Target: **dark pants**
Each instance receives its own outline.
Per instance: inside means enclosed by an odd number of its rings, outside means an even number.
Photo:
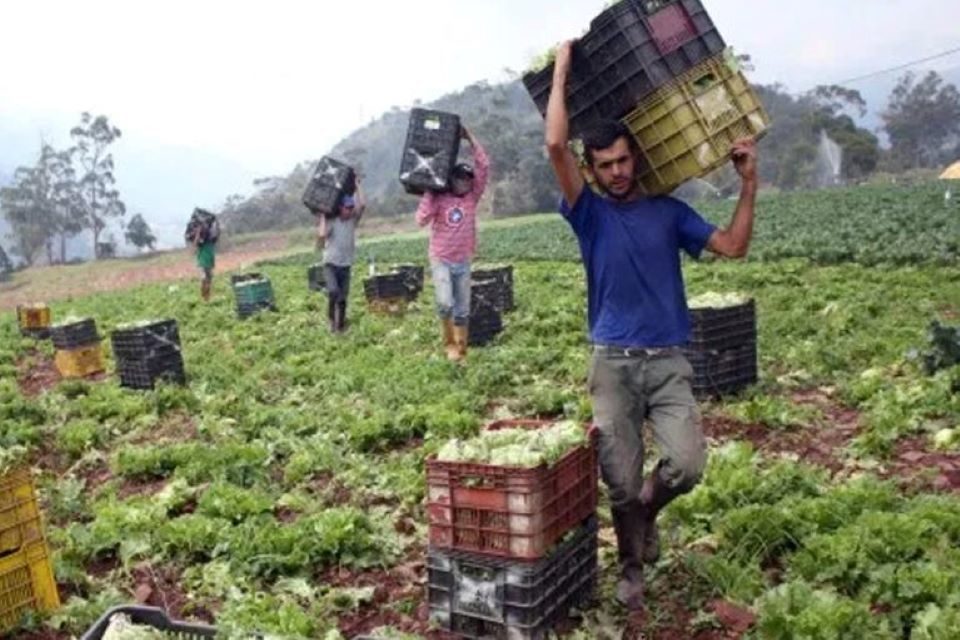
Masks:
[[[324,271],[328,301],[328,318],[336,330],[343,330],[346,318],[346,305],[349,293],[351,273],[351,267],[347,266],[343,267],[327,263],[324,267]]]
[[[700,480],[706,461],[706,446],[697,405],[691,389],[692,367],[682,354],[673,350],[647,355],[622,355],[608,352],[602,347],[594,351],[589,379],[595,421],[599,432],[599,450],[602,475],[609,488],[612,507],[628,508],[638,499],[643,484],[644,444],[642,429],[645,421],[649,422],[661,456],[655,472],[659,480],[670,493],[681,494],[691,490]]]

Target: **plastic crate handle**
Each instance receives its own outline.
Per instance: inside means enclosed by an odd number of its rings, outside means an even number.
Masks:
[[[640,0],[637,3],[644,14],[650,16],[671,5],[679,2],[679,0]]]

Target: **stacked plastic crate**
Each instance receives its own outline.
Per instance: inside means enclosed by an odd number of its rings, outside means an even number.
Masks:
[[[551,628],[574,608],[591,600],[597,577],[597,458],[595,446],[592,441],[570,451],[552,467],[525,468],[427,460],[429,536],[428,563],[428,598],[431,619],[442,628],[470,638],[514,638],[523,640],[545,638]],[[514,428],[543,428],[549,424],[538,421],[507,421],[490,424],[487,429]]]
[[[489,266],[481,266],[471,272],[471,305],[468,340],[470,345],[481,347],[487,345],[504,330],[503,315],[515,308],[513,289],[513,267],[509,265],[493,265]]]
[[[485,265],[481,264],[472,269],[471,278],[475,281],[480,282],[490,280],[494,280],[496,284],[495,304],[501,312],[510,312],[515,309],[514,286],[514,273],[512,265]]]
[[[51,558],[44,533],[33,479],[28,469],[17,469],[0,476],[0,635],[5,634],[19,623],[24,615],[32,611],[51,611],[61,606],[52,570]]]
[[[50,308],[46,304],[40,303],[32,303],[17,306],[16,311],[18,323],[20,329],[21,335],[44,341],[50,337],[51,316],[52,316]]]
[[[239,319],[245,319],[264,310],[277,311],[274,293],[270,279],[259,273],[248,273],[246,274],[238,274],[231,277],[231,282],[235,297],[237,315]]]
[[[757,351],[757,324],[755,303],[752,299],[733,306],[692,308],[690,312],[692,329],[692,339],[686,350],[686,355],[694,370],[693,391],[700,396],[720,396],[736,393],[757,382],[758,378]]]
[[[342,197],[346,195],[352,195],[356,188],[356,176],[353,168],[337,160],[325,156],[318,162],[313,174],[306,187],[302,199],[303,204],[307,207],[314,216],[336,217],[339,212],[338,208]]]
[[[641,148],[640,185],[648,196],[668,193],[685,181],[705,175],[728,160],[731,147],[738,138],[762,136],[770,123],[759,99],[746,80],[700,0],[621,0],[595,18],[586,34],[576,43],[567,88],[567,101],[572,134],[577,135],[607,120],[621,120],[628,126]],[[524,84],[544,115],[552,84],[552,66],[524,75]]]
[[[50,329],[50,336],[56,350],[55,357],[55,364],[61,376],[65,378],[80,378],[105,371],[101,345],[101,338],[98,334],[95,320],[88,318],[53,325]]]
[[[183,385],[186,381],[178,326],[176,320],[168,319],[143,322],[118,328],[111,333],[111,345],[117,368],[117,372],[122,386],[135,389],[153,389],[159,380]]]
[[[470,311],[468,341],[469,345],[480,347],[488,345],[498,335],[503,331],[503,315],[499,282],[493,278],[478,280],[474,277],[471,283]]]
[[[400,169],[400,180],[408,194],[422,194],[427,191],[444,192],[449,190],[451,173],[458,159],[461,135],[461,124],[459,116],[444,112],[415,108],[411,113]]]

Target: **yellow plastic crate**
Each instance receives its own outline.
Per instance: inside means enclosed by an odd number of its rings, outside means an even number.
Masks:
[[[705,175],[729,161],[732,145],[738,139],[746,137],[761,138],[771,123],[758,97],[731,57],[725,53],[701,63],[649,97],[623,120],[636,138],[646,165],[641,167],[639,179],[646,195],[659,195],[671,192],[685,181]]]
[[[22,329],[38,329],[51,327],[51,310],[47,305],[37,303],[35,304],[19,305],[16,309],[19,327]]]
[[[390,298],[376,298],[368,300],[368,308],[370,312],[378,315],[399,316],[403,315],[407,310],[409,303],[408,299],[404,297],[394,297]]]
[[[29,611],[52,611],[60,606],[59,596],[53,574],[49,550],[45,542],[41,541],[30,544],[15,552],[0,558],[0,633],[8,631],[19,623],[23,615]]]
[[[33,478],[28,469],[17,469],[0,477],[0,555],[19,549],[27,544],[44,540],[43,532]]]
[[[79,378],[105,371],[100,342],[97,342],[87,346],[75,349],[55,351],[55,364],[62,377],[69,378]]]

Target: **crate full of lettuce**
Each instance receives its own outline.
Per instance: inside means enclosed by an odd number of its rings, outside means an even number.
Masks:
[[[552,423],[533,420],[513,420],[491,423],[476,438],[448,441],[427,464],[429,539],[431,548],[519,560],[536,560],[544,556],[556,542],[595,513],[597,501],[597,457],[595,444],[587,427],[570,421]]]

